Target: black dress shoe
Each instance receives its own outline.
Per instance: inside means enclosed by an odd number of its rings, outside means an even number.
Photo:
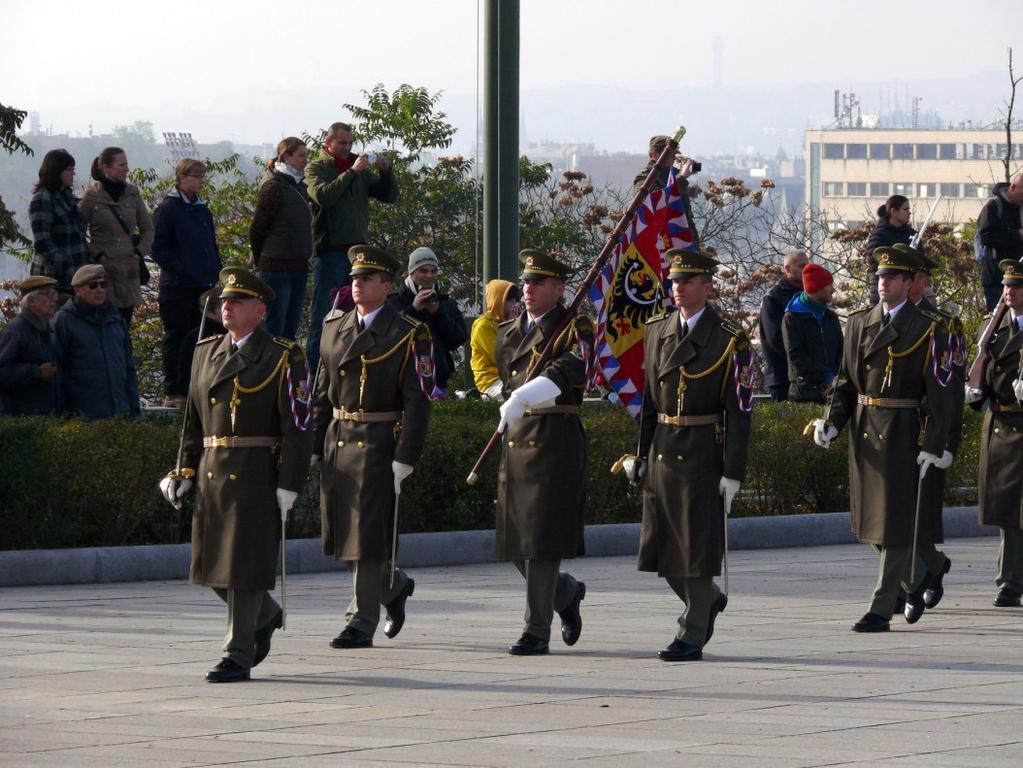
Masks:
[[[267,656],[271,648],[271,640],[273,632],[277,629],[282,627],[283,623],[283,611],[279,611],[273,619],[266,625],[262,628],[257,630],[255,634],[254,655],[253,668],[261,663]]]
[[[405,609],[406,600],[414,593],[415,582],[413,578],[408,578],[406,585],[397,596],[385,605],[387,614],[384,626],[384,632],[385,636],[392,639],[398,635],[404,624],[406,616]]]
[[[858,632],[885,632],[890,630],[890,621],[879,615],[868,612],[857,622],[852,627],[853,631]]]
[[[907,595],[906,601],[903,613],[907,624],[914,624],[920,619],[923,614],[925,609],[925,605],[922,591],[918,590]]]
[[[717,615],[725,610],[728,602],[728,597],[723,591],[710,607],[706,637],[704,642],[704,646],[709,643],[713,635],[715,622]]]
[[[371,636],[349,625],[337,636],[330,641],[330,647],[337,649],[346,649],[369,648],[373,645]]]
[[[1017,592],[1009,587],[1002,587],[1000,590],[993,603],[995,607],[1019,607],[1021,604],[1021,595]]]
[[[664,661],[671,662],[681,662],[701,660],[703,656],[702,649],[687,643],[681,640],[676,639],[668,646],[658,652],[658,658]]]
[[[580,603],[585,598],[586,586],[584,582],[578,581],[576,593],[572,600],[564,610],[558,612],[562,622],[561,630],[563,642],[568,646],[573,646],[578,640],[581,634],[582,624],[580,609]]]
[[[935,608],[943,597],[943,577],[950,571],[951,565],[951,560],[946,557],[944,565],[937,575],[932,576],[930,583],[923,595],[923,601],[926,608],[931,609]]]
[[[517,642],[508,648],[508,653],[512,655],[526,656],[539,655],[545,655],[549,653],[549,646],[548,642],[541,639],[528,633],[524,633]]]
[[[214,683],[245,681],[250,679],[250,671],[230,659],[225,657],[212,669],[206,673],[205,678],[207,682]]]

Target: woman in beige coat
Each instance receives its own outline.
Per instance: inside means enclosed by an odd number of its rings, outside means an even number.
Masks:
[[[142,257],[149,252],[153,241],[154,229],[151,216],[137,188],[127,182],[128,164],[125,151],[117,147],[106,147],[93,162],[91,170],[92,181],[78,204],[88,230],[90,259],[105,268],[107,279],[107,294],[112,303],[118,308],[129,327],[134,309],[141,299],[141,283],[140,272]]]

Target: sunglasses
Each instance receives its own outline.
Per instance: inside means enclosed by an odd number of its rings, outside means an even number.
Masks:
[[[104,280],[96,280],[88,283],[87,286],[89,289],[94,290],[97,288],[104,288],[107,286],[107,282]]]

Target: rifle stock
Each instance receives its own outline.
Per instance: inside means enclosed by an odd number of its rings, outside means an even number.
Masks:
[[[679,126],[670,138],[642,184],[635,194],[615,227],[609,235],[600,253],[578,288],[562,320],[547,341],[542,352],[527,374],[527,381],[537,377],[552,357],[555,341],[575,318],[590,288],[610,258],[616,245],[642,203],[649,194],[660,169],[670,167],[674,160],[675,152],[686,131],[683,126]],[[477,482],[479,474],[490,455],[500,442],[501,432],[496,430],[491,436],[466,479],[466,483],[471,486]]]
[[[967,375],[967,385],[974,389],[981,389],[985,380],[986,368],[990,358],[989,348],[991,339],[995,331],[1001,324],[1008,307],[1002,300],[993,313],[992,319],[982,333],[978,345],[978,354],[971,365]]]

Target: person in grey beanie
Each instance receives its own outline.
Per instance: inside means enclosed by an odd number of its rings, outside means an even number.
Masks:
[[[468,332],[464,317],[455,300],[437,290],[437,279],[439,271],[439,261],[434,251],[427,247],[418,247],[409,254],[408,273],[400,288],[388,297],[393,307],[410,318],[426,324],[430,330],[434,345],[435,383],[438,390],[446,396],[448,383],[455,366],[453,352],[468,341]]]

